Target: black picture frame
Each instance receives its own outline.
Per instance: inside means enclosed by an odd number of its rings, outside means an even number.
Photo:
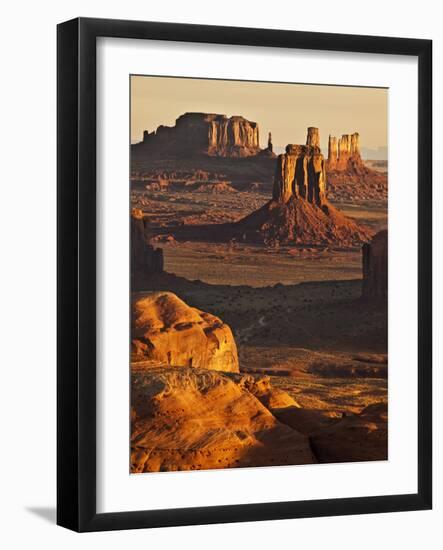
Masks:
[[[57,35],[58,60],[57,97],[58,262],[57,445],[57,524],[78,532],[295,518],[431,509],[432,504],[432,235],[432,42],[428,40],[228,27],[100,19],[80,18],[58,24]],[[96,513],[96,233],[96,41],[97,37],[108,37],[286,48],[416,56],[418,61],[418,361],[418,490],[415,494],[237,505],[111,513]]]

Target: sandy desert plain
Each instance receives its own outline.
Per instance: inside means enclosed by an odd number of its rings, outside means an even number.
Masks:
[[[362,245],[387,226],[387,162],[365,162],[355,150],[343,169],[328,168],[332,163],[321,154],[315,135],[308,132],[306,145],[278,156],[272,152],[272,142],[267,149],[227,151],[182,153],[144,143],[132,146],[131,193],[132,224],[138,224],[132,235],[132,400],[131,473],[141,472],[375,460],[387,459],[387,299],[362,297]],[[278,184],[283,196],[288,169],[279,181],[279,167],[296,155],[313,163],[320,158],[322,164],[314,175],[306,172],[306,201],[314,206],[309,210],[290,210],[238,235],[233,227],[254,212],[264,212],[270,200],[281,205]],[[303,238],[304,224],[309,224],[317,211],[339,213],[332,223],[331,238]],[[286,233],[268,228],[278,220],[288,227],[287,215],[298,218]],[[342,238],[342,215],[360,228]],[[286,202],[304,203],[303,190]],[[316,186],[312,200],[307,198],[312,179]],[[297,186],[297,168],[290,185]]]

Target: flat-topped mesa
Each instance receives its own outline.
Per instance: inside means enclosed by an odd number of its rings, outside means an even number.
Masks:
[[[286,153],[278,156],[274,180],[273,195],[273,199],[280,202],[286,203],[293,197],[300,197],[317,206],[321,206],[326,203],[326,172],[325,161],[318,145],[312,145],[312,143],[319,143],[319,136],[318,129],[314,128],[308,128],[307,145],[288,144],[286,148]]]
[[[328,156],[327,165],[329,170],[337,170],[342,171],[352,169],[352,166],[364,164],[361,158],[359,134],[356,132],[352,134],[343,134],[337,141],[337,138],[330,135],[328,145]]]
[[[144,132],[142,144],[148,148],[147,150],[154,153],[158,152],[175,155],[192,154],[206,154],[211,156],[232,157],[244,157],[258,154],[261,150],[259,144],[259,128],[257,123],[248,120],[241,116],[233,116],[229,118],[225,115],[221,114],[195,113],[185,113],[176,119],[175,127],[159,126],[155,132]]]

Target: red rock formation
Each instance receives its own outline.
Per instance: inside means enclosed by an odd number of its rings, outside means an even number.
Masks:
[[[286,203],[293,196],[305,199],[312,204],[319,206],[325,203],[326,181],[326,174],[324,158],[318,146],[304,145],[297,145],[289,144],[286,148],[286,153],[278,157],[274,181],[273,196],[274,200]],[[316,136],[310,136],[308,132],[308,141],[316,140]]]
[[[264,242],[268,244],[318,244],[339,243],[343,245],[353,245],[367,241],[370,237],[370,232],[345,216],[326,200],[326,170],[324,158],[319,147],[315,144],[320,142],[318,128],[308,128],[307,145],[289,144],[286,148],[286,153],[278,156],[275,175],[272,200],[236,224],[234,228],[244,241],[250,240]]]
[[[319,129],[315,127],[308,127],[307,132],[307,136],[306,145],[313,147],[317,147],[320,148],[320,140]]]
[[[259,129],[257,123],[249,121],[241,116],[233,116],[229,118],[221,114],[193,113],[185,113],[178,118],[174,127],[159,126],[155,132],[150,133],[145,130],[143,142],[134,146],[136,149],[142,147],[146,154],[158,154],[175,156],[199,154],[205,154],[210,156],[231,157],[245,157],[258,154],[261,150],[259,144]]]
[[[131,234],[130,238],[131,248],[131,275],[133,279],[133,283],[141,277],[148,276],[154,273],[159,273],[163,272],[163,253],[162,249],[156,249],[147,243],[143,212],[138,209],[133,209],[131,213]]]
[[[191,307],[171,292],[150,292],[141,297],[137,297],[132,307],[132,330],[133,358],[139,361],[147,361],[154,364],[175,367],[189,367],[225,371],[238,372],[239,368],[236,344],[230,327],[221,321],[218,317]]]
[[[328,157],[327,164],[328,170],[335,169],[336,169],[338,156],[338,149],[337,138],[333,136],[329,135],[328,148]]]
[[[328,176],[328,199],[338,201],[369,200],[387,200],[387,176],[367,167],[361,157],[360,148],[359,133],[341,135],[340,139],[330,135],[328,145],[328,158],[326,163]]]
[[[188,368],[176,369],[166,368],[158,368],[143,371],[133,369],[131,388],[131,473],[185,470],[192,470],[298,464],[311,464],[317,462],[309,446],[308,437],[279,422],[263,402],[266,398],[266,391],[256,388],[267,384],[250,376]],[[260,397],[256,397],[255,390],[260,390]],[[288,403],[282,402],[283,407],[288,407]]]
[[[374,236],[371,242],[363,245],[362,250],[362,267],[363,273],[362,296],[367,299],[374,300],[387,300],[388,274],[388,237],[387,230],[382,230]]]
[[[353,169],[359,166],[363,166],[363,162],[361,158],[360,150],[359,133],[354,133],[352,134],[345,134],[337,140],[337,138],[333,136],[329,135],[328,152],[328,160],[327,162],[329,170],[336,170],[343,171]]]

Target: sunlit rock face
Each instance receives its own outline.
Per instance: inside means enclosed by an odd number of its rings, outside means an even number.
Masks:
[[[308,146],[321,148],[320,147],[320,138],[319,129],[315,127],[308,127],[307,132],[307,138],[306,143]]]
[[[139,361],[145,360],[170,367],[190,367],[232,372],[238,372],[239,368],[237,349],[231,328],[219,318],[211,314],[189,306],[172,292],[151,292],[136,298],[132,306],[132,350],[134,358]]]
[[[307,145],[291,144],[287,145],[285,154],[278,156],[274,181],[273,195],[273,199],[284,203],[288,202],[292,197],[300,197],[317,206],[322,206],[326,201],[326,172],[325,161],[319,146],[320,140],[319,130],[310,126],[307,133]]]
[[[211,156],[230,157],[244,157],[256,155],[261,151],[259,144],[259,128],[257,123],[248,120],[241,116],[233,116],[229,118],[224,114],[201,113],[185,113],[176,120],[175,127],[159,126],[155,132],[150,133],[145,130],[143,141],[139,146],[144,145],[147,152],[159,152],[179,155],[186,154],[206,154]]]
[[[363,166],[363,162],[361,158],[360,145],[360,138],[358,133],[351,134],[344,134],[338,139],[334,136],[329,135],[327,166],[329,170],[333,170],[344,171],[352,169],[354,166],[359,165]]]
[[[131,397],[131,473],[281,465],[310,464],[317,462],[310,448],[308,437],[288,426],[279,422],[270,409],[275,400],[269,379],[196,368],[167,368],[137,369],[132,372]],[[279,391],[278,410],[292,410],[297,405],[285,392]]]

